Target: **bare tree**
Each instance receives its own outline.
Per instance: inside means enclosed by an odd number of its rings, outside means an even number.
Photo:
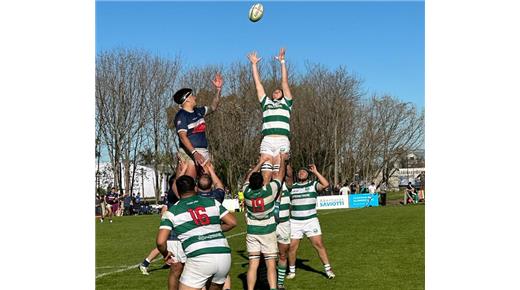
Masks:
[[[133,154],[140,145],[139,135],[145,123],[144,105],[147,88],[143,86],[145,82],[145,71],[142,59],[143,52],[131,50],[120,49],[101,53],[96,57],[96,110],[104,143],[106,144],[111,162],[114,169],[114,183],[123,188],[122,167],[120,163],[124,164],[125,172],[124,181],[127,194],[130,186],[130,162],[137,155]]]

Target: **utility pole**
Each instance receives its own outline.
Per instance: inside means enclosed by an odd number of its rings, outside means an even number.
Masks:
[[[337,151],[337,132],[338,122],[335,123],[334,132],[334,182],[333,186],[336,186],[338,183],[338,173],[337,166],[338,168]]]

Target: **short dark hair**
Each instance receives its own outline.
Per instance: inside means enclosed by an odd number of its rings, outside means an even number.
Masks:
[[[193,178],[191,176],[183,175],[176,180],[177,192],[178,190],[179,195],[182,195],[188,192],[193,192],[195,189],[195,182]]]
[[[207,174],[202,174],[198,181],[198,187],[203,190],[206,190],[211,188],[212,186],[212,178]],[[206,182],[202,181],[204,180],[208,180]]]
[[[177,174],[173,174],[169,177],[168,184],[170,188],[172,188],[175,181],[176,175]]]
[[[253,189],[251,190],[256,190],[262,187],[263,183],[263,178],[262,174],[258,172],[253,172],[255,173],[252,173],[249,179],[249,188]]]
[[[177,202],[179,200],[177,196],[175,194],[171,188],[167,193],[167,201],[169,204],[173,204]]]

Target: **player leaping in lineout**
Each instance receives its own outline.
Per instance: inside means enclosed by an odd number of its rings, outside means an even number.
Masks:
[[[289,153],[290,149],[290,117],[293,103],[293,99],[288,82],[288,75],[285,60],[285,49],[281,48],[279,54],[276,58],[281,63],[281,73],[282,77],[281,84],[281,89],[277,88],[272,92],[271,97],[267,97],[263,86],[261,82],[257,64],[261,59],[256,52],[252,52],[247,56],[252,65],[252,70],[258,99],[261,105],[263,115],[262,132],[263,137],[260,148],[260,156],[261,162],[265,161],[261,168],[263,179],[266,184],[270,182],[273,172],[279,171],[280,167],[280,152],[284,152]]]
[[[174,120],[179,140],[179,158],[188,163],[188,168],[186,174],[196,179],[197,175],[197,169],[202,172],[202,168],[210,158],[209,153],[207,149],[208,145],[205,132],[206,128],[204,117],[217,109],[220,99],[223,82],[221,75],[218,72],[212,82],[217,91],[210,107],[206,106],[202,107],[197,107],[196,97],[193,93],[193,90],[189,88],[184,88],[177,91],[173,97],[174,101],[182,107],[177,113]]]

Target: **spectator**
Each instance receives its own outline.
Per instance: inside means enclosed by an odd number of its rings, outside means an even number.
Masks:
[[[135,199],[136,205],[140,206],[139,205],[141,204],[141,200],[140,193],[138,192]]]
[[[383,206],[386,206],[386,194],[388,189],[387,184],[385,180],[383,180],[379,187],[380,188],[379,197],[379,204]]]
[[[122,192],[118,194],[118,199],[117,206],[118,204],[117,208],[116,212],[115,212],[117,216],[123,216],[124,206],[123,200],[124,196]]]
[[[133,210],[132,209],[131,200],[132,202],[131,196],[129,194],[125,194],[123,200],[124,201],[123,206],[124,204],[123,209],[124,207],[123,215],[131,215]]]
[[[350,187],[349,187],[347,182],[345,182],[343,186],[343,187],[340,188],[339,193],[341,195],[346,195],[350,194]]]
[[[244,203],[245,197],[244,198],[244,193],[242,190],[238,192],[239,207],[240,211],[240,212],[244,212],[245,202]]]
[[[95,212],[96,216],[100,215],[102,214],[101,209],[101,202],[102,202],[101,198],[99,194],[96,194],[95,207]]]
[[[105,194],[100,194],[99,197],[100,197],[100,201],[101,213],[100,221],[103,221],[104,216],[105,217],[107,209],[106,211],[106,209]]]
[[[358,193],[357,192],[357,187],[355,182],[352,182],[350,185],[350,189],[352,194]]]
[[[405,191],[405,195],[404,200],[405,198],[404,204],[413,203],[417,203],[416,198],[417,194],[415,193],[415,189],[412,184],[412,182],[409,182],[407,186]]]
[[[376,186],[374,182],[372,182],[368,187],[368,193],[376,193]]]
[[[341,188],[340,184],[336,184],[334,187],[334,191],[333,193],[334,195],[338,195],[340,190],[340,186]]]

